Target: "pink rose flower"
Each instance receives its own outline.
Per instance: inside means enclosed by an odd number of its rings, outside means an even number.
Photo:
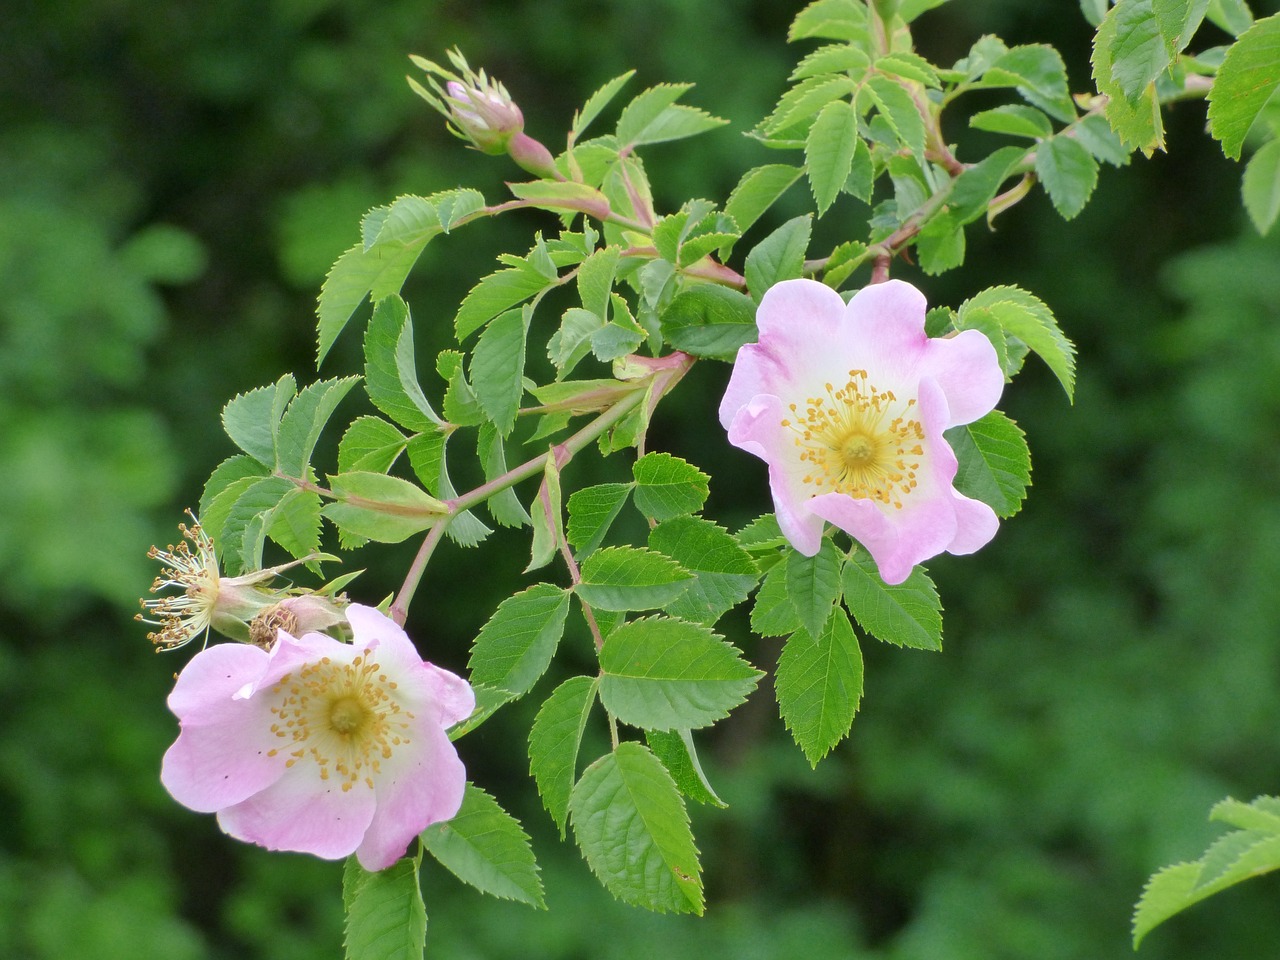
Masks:
[[[930,339],[924,333],[926,301],[920,292],[905,282],[893,280],[863,288],[846,305],[838,293],[816,281],[796,278],[768,289],[757,311],[758,342],[741,347],[718,414],[731,442],[768,463],[771,493],[780,527],[794,548],[810,557],[819,551],[825,521],[843,529],[868,550],[886,584],[904,582],[915,565],[942,552],[967,555],[988,543],[999,522],[990,506],[957,493],[953,485],[958,463],[942,432],[977,419],[995,408],[1005,381],[994,348],[982,333],[970,329],[947,338]]]
[[[355,636],[349,644],[315,632],[296,638],[282,631],[269,652],[249,644],[229,643],[212,646],[197,654],[181,673],[167,702],[180,721],[180,734],[163,759],[161,781],[178,802],[196,811],[217,813],[220,827],[232,837],[272,849],[306,852],[331,860],[356,854],[362,866],[371,871],[391,866],[426,826],[454,817],[462,802],[466,771],[444,730],[472,714],[475,702],[472,687],[458,676],[423,661],[402,628],[373,608],[353,604],[345,610]]]

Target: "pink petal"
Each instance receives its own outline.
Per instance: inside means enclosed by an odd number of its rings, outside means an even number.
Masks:
[[[453,818],[462,802],[466,779],[464,767],[453,745],[440,727],[430,723],[422,723],[412,732],[412,742],[400,746],[390,759],[383,762],[382,772],[376,783],[377,809],[356,852],[361,865],[369,871],[385,869],[402,856],[413,839],[431,824]]]
[[[429,663],[423,662],[422,667],[428,676],[428,682],[437,706],[437,720],[441,727],[446,729],[469,718],[475,710],[476,704],[474,691],[470,684],[454,673]]]
[[[952,492],[956,502],[957,533],[947,548],[947,552],[958,555],[971,554],[984,546],[993,539],[998,529],[999,520],[993,509],[985,503],[967,497],[957,492]]]
[[[344,792],[335,780],[321,780],[318,767],[305,757],[274,784],[242,802],[218,811],[218,823],[225,832],[236,839],[257,844],[271,850],[284,850],[310,853],[326,859],[340,859],[353,853],[359,845],[374,815],[376,805],[375,792],[362,782]]]
[[[822,519],[814,514],[809,506],[809,496],[802,479],[807,471],[791,452],[792,440],[781,423],[784,418],[781,401],[774,395],[761,395],[754,398],[735,418],[729,430],[730,442],[764,459],[768,465],[769,484],[778,521],[783,533],[796,549],[808,556],[814,556],[820,548],[823,528]]]
[[[804,395],[808,392],[796,385],[795,375],[831,366],[831,346],[839,337],[845,310],[843,299],[829,287],[812,280],[796,279],[776,284],[766,292],[757,313],[759,341],[740,348],[719,412],[721,424],[727,429],[736,413],[758,394],[771,394],[779,396]],[[809,378],[822,383],[823,375]]]
[[[959,331],[954,337],[931,339],[920,369],[920,376],[932,378],[943,389],[950,413],[947,427],[973,422],[993,409],[1003,392],[1004,378],[995,349],[985,335],[976,330]]]
[[[244,684],[257,680],[267,669],[269,658],[266,652],[254,646],[238,643],[221,643],[202,650],[183,668],[167,701],[170,710],[183,722],[216,722],[222,717],[240,717],[240,710],[233,696]]]
[[[918,365],[925,354],[929,341],[924,332],[926,304],[925,296],[909,284],[896,279],[865,287],[853,296],[847,306],[846,341],[857,350],[860,357],[875,358],[861,361],[862,366],[874,367],[873,374],[893,379],[908,378],[914,379]]]
[[[271,785],[283,775],[288,757],[280,753],[270,754],[281,742],[269,731],[273,718],[267,705],[258,701],[236,701],[241,716],[208,725],[184,726],[178,738],[164,755],[161,770],[161,782],[178,803],[198,812],[213,812],[242,801]]]

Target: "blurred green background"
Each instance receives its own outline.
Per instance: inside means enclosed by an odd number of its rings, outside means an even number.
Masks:
[[[398,194],[473,185],[495,199],[518,170],[463,149],[404,84],[408,52],[436,58],[455,43],[514,91],[533,134],[554,146],[583,99],[604,80],[635,66],[632,94],[657,81],[696,81],[688,101],[734,120],[735,127],[647,154],[662,210],[695,195],[722,199],[743,170],[774,158],[738,134],[767,112],[799,54],[782,41],[797,4],[757,0],[221,0],[215,4],[16,0],[0,18],[0,629],[0,957],[27,960],[340,957],[340,865],[240,846],[169,799],[157,782],[158,760],[177,729],[163,699],[187,652],[158,659],[131,618],[154,573],[145,548],[167,542],[213,466],[232,452],[216,414],[228,397],[289,372],[313,378],[313,301],[329,263],[358,236],[359,215]],[[537,695],[462,742],[471,775],[525,821],[544,866],[549,913],[481,898],[435,867],[425,871],[429,957],[974,960],[1129,957],[1129,910],[1152,869],[1199,854],[1216,832],[1204,819],[1214,800],[1280,790],[1280,239],[1256,239],[1239,207],[1239,172],[1203,134],[1204,105],[1189,102],[1170,113],[1170,154],[1104,171],[1093,203],[1066,225],[1039,194],[971,237],[966,268],[922,283],[932,302],[955,304],[988,284],[1017,283],[1045,298],[1080,348],[1080,384],[1073,409],[1044,369],[1030,365],[1004,404],[1031,436],[1036,482],[1026,508],[978,557],[932,563],[947,609],[948,649],[942,656],[868,646],[866,696],[851,737],[813,773],[782,729],[767,685],[705,741],[704,759],[729,811],[692,810],[710,894],[706,919],[655,917],[611,902],[537,804],[522,747]],[[409,625],[431,659],[461,669],[473,634],[519,579],[528,543],[516,535],[469,554],[450,547],[430,570]],[[767,508],[763,469],[727,445],[711,414],[728,368],[702,363],[657,420],[650,443],[696,461],[714,475],[709,514],[734,527]],[[916,33],[921,53],[949,64],[983,33],[1060,47],[1076,90],[1087,89],[1090,30],[1070,0],[963,0],[926,15]],[[1275,957],[1280,941],[1280,879],[1270,876],[1213,899],[1151,935],[1139,955],[1156,960]],[[444,344],[455,303],[501,250],[527,248],[535,216],[466,230],[430,247],[409,285],[424,359]],[[367,549],[352,560],[374,602],[397,585],[407,554]],[[847,200],[823,221],[822,235],[858,236],[867,211]],[[747,637],[741,616],[725,626],[758,665],[770,665],[778,650]],[[358,368],[358,338],[346,334],[325,366],[327,376]],[[958,122],[947,132],[968,160],[980,146]]]

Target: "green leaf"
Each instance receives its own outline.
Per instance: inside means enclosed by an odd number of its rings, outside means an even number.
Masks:
[[[591,336],[603,328],[604,322],[600,316],[588,310],[577,307],[569,307],[564,314],[559,328],[548,341],[548,357],[557,369],[557,376],[562,378],[568,375],[590,351]]]
[[[1111,77],[1118,83],[1123,94],[1132,104],[1167,69],[1171,61],[1172,51],[1166,48],[1154,10],[1152,0],[1123,0],[1116,6],[1110,50],[1112,61]]]
[[[1208,117],[1212,136],[1221,141],[1223,152],[1229,158],[1238,159],[1246,136],[1280,84],[1280,13],[1255,22],[1230,48],[1210,89]]]
[[[577,284],[582,306],[603,321],[608,320],[610,298],[621,252],[621,247],[611,246],[596,251],[582,263],[578,270]]]
[[[550,562],[556,551],[564,541],[562,509],[562,494],[559,467],[556,456],[548,456],[544,465],[543,478],[530,510],[533,528],[530,564],[524,569],[525,574]]]
[[[261,568],[264,542],[275,511],[290,492],[297,489],[290,481],[279,477],[268,477],[254,482],[240,493],[223,522],[221,544],[222,558],[229,574],[243,573]]]
[[[845,192],[869,204],[873,193],[875,176],[875,165],[866,141],[859,137],[855,144],[855,151],[850,174],[843,188]]]
[[[398,542],[439,522],[448,513],[445,504],[431,496],[415,485],[402,479],[372,472],[356,471],[329,477],[329,487],[338,499],[326,505],[321,513],[347,534],[381,542]]]
[[[1252,26],[1254,22],[1253,17],[1246,0],[1212,0],[1206,15],[1213,23],[1234,37],[1238,37]]]
[[[416,371],[412,323],[407,305],[399,296],[390,296],[378,301],[367,328],[364,342],[365,364],[365,389],[375,406],[398,423],[412,431],[435,430],[442,422],[421,390]]]
[[[513,309],[498,316],[486,326],[475,347],[470,367],[472,387],[478,402],[502,436],[508,435],[514,427],[524,389],[523,383],[528,322],[524,310]]]
[[[307,474],[311,456],[325,426],[338,404],[359,379],[357,376],[313,383],[301,391],[290,403],[281,421],[276,439],[277,457],[277,468],[289,477],[304,478]]]
[[[841,591],[841,569],[844,557],[830,539],[824,538],[818,553],[810,558],[792,549],[787,555],[785,580],[788,595],[801,624],[812,637],[820,636]]]
[[[253,457],[241,454],[230,457],[217,466],[206,482],[199,502],[198,517],[211,538],[215,540],[215,547],[221,534],[221,526],[225,516],[225,509],[222,514],[222,519],[215,524],[211,512],[213,502],[235,484],[246,481],[252,482],[269,474],[269,469]]]
[[[751,614],[751,628],[762,636],[784,636],[801,629],[800,621],[787,590],[787,563],[781,562],[769,569],[756,595]]]
[[[1229,799],[1215,806],[1210,819],[1238,820],[1242,818],[1251,828],[1241,829],[1227,834],[1214,843],[1199,860],[1162,869],[1150,878],[1136,907],[1133,919],[1133,937],[1135,949],[1154,927],[1190,906],[1242,881],[1280,868],[1280,798],[1259,797],[1247,805]]]
[[[1031,294],[1014,286],[996,286],[983,291],[961,304],[957,315],[956,324],[958,329],[966,329],[984,318],[995,321],[1006,334],[1018,339],[1042,358],[1061,383],[1069,398],[1073,398],[1075,370],[1075,347],[1064,335],[1048,306]]]
[[[503,601],[481,630],[473,645],[468,665],[471,681],[507,691],[515,697],[528,692],[547,669],[563,634],[569,603],[568,592],[554,585],[541,583]]]
[[[376,416],[367,415],[358,418],[350,424],[339,443],[338,458],[338,473],[357,471],[381,473],[387,472],[407,446],[408,440],[394,425]]]
[[[495,317],[528,299],[550,286],[553,282],[527,263],[521,266],[500,270],[481,279],[462,302],[455,320],[455,333],[460,342]]]
[[[303,559],[319,552],[320,548],[322,501],[318,494],[295,487],[287,492],[277,505],[265,523],[266,534],[296,559]]]
[[[441,233],[448,233],[451,229],[483,208],[485,204],[484,197],[477,191],[470,189],[457,189],[434,194],[426,198],[410,195],[401,196],[388,206],[370,211],[362,224],[364,247],[366,251],[378,246],[421,249],[430,239]]]
[[[726,125],[729,121],[725,119],[713,116],[700,109],[682,104],[676,104],[667,107],[646,127],[635,145],[660,143],[688,138]]]
[[[820,75],[845,73],[863,75],[871,64],[867,54],[856,47],[846,44],[829,44],[821,47],[804,57],[790,75],[790,81],[797,81]]]
[[[687,590],[692,577],[676,563],[660,553],[639,547],[619,546],[596,550],[581,565],[581,581],[575,589],[581,599],[592,606],[615,611],[655,609],[664,607]]]
[[[602,673],[600,695],[606,709],[624,723],[647,729],[694,729],[707,726],[728,715],[730,710],[745,700],[762,675],[743,659],[739,651],[709,628],[699,624],[663,617],[650,617],[630,621],[617,627],[606,637],[599,656]]]
[[[853,627],[842,610],[838,610],[827,621],[816,642],[803,628],[792,635],[785,644],[777,666],[775,686],[782,719],[813,767],[849,732],[863,689],[863,659]]]
[[[318,348],[317,365],[322,363],[331,346],[355,312],[367,297],[376,301],[398,292],[428,241],[424,239],[410,246],[382,245],[366,251],[361,242],[346,250],[333,265],[324,282],[318,302]]]
[[[544,702],[533,722],[529,736],[530,772],[534,778],[544,806],[556,822],[562,839],[565,835],[571,793],[576,777],[577,759],[585,726],[597,694],[598,682],[596,678],[577,676],[564,681]]]
[[[632,484],[608,483],[584,488],[574,492],[569,498],[567,506],[569,516],[566,533],[568,541],[575,549],[580,560],[597,549],[628,498]]]
[[[636,481],[635,505],[647,517],[660,521],[699,511],[709,495],[709,477],[695,466],[681,459],[666,453],[648,453],[633,464],[633,475]]]
[[[669,615],[709,625],[713,624],[727,611],[743,601],[754,587],[759,575],[751,557],[728,531],[708,520],[699,517],[679,516],[662,522],[649,533],[649,547],[672,558],[695,577],[687,590],[664,609]]]
[[[1104,116],[1127,149],[1141,149],[1148,156],[1156,149],[1164,146],[1163,124],[1154,85],[1148,86],[1134,102],[1127,100],[1121,85],[1112,76],[1113,66],[1112,49],[1115,43],[1121,7],[1113,7],[1103,20],[1095,36],[1092,60],[1093,77],[1099,91],[1108,97]]]
[[[1130,153],[1113,130],[1104,116],[1089,115],[1082,118],[1077,124],[1075,130],[1077,140],[1097,159],[1117,167],[1125,166],[1129,163]]]
[[[422,834],[423,845],[430,854],[458,878],[483,892],[499,898],[516,900],[538,908],[545,908],[542,884],[529,838],[517,820],[508,813],[486,792],[468,782],[460,810],[452,819],[430,826]]]
[[[1244,205],[1259,233],[1263,235],[1268,233],[1280,214],[1280,140],[1272,140],[1264,145],[1250,158],[1243,177],[1242,189]]]
[[[941,84],[936,70],[928,61],[916,54],[905,51],[898,51],[879,57],[875,62],[876,71],[895,76],[932,88],[939,88]]]
[[[534,207],[561,213],[578,211],[600,218],[608,215],[609,203],[605,195],[595,188],[583,183],[570,181],[538,180],[529,182],[506,184],[513,195]],[[554,280],[555,265],[545,248],[537,245],[527,261],[514,258],[517,262],[534,268],[537,273],[549,280]]]
[[[480,726],[499,709],[513,699],[512,695],[507,691],[472,682],[472,687],[475,695],[476,705],[471,715],[448,730],[449,739],[454,742]]]
[[[646,730],[645,735],[649,747],[671,774],[682,795],[699,803],[711,805],[722,809],[728,807],[711,786],[702,768],[689,730],[676,730],[668,731]]]
[[[746,257],[745,276],[752,299],[758,304],[768,288],[781,281],[802,277],[805,254],[809,244],[813,218],[806,214],[786,222],[758,244]]]
[[[851,170],[857,139],[857,118],[850,102],[839,100],[830,103],[822,109],[807,136],[805,150],[807,172],[820,217],[830,207],[840,192]]]
[[[345,862],[343,878],[343,897],[346,916],[344,944],[346,960],[421,960],[424,954],[427,918],[419,884],[417,865],[412,858],[403,858],[387,869],[371,873],[362,869],[353,855]]]
[[[844,602],[859,625],[877,639],[897,646],[936,651],[942,647],[942,628],[941,605],[936,589],[922,567],[915,567],[905,582],[895,585],[887,585],[880,576],[875,562],[865,550],[858,549],[854,552],[844,566],[842,578]]]
[[[698,859],[686,810],[675,783],[663,764],[643,745],[625,741],[590,766],[574,788],[570,802],[570,814],[577,841],[589,866],[610,892],[619,900],[659,912],[703,912],[703,898]]]
[[[1030,481],[1030,453],[1023,433],[1013,421],[996,409],[972,424],[951,428],[944,435],[957,457],[959,464],[954,486],[960,493],[988,504],[1000,517],[1007,518],[1019,511]]]
[[[642,144],[656,142],[669,138],[671,119],[668,113],[671,104],[691,88],[693,84],[661,84],[647,89],[632,100],[622,112],[616,132],[620,150]]]
[[[981,86],[1015,86],[1024,99],[1065,123],[1074,121],[1076,114],[1070,95],[1064,64],[1060,54],[1051,46],[1044,44],[1031,44],[1012,47],[996,59],[982,77]]]
[[[1097,163],[1087,150],[1075,138],[1059,135],[1041,143],[1036,153],[1036,171],[1058,212],[1067,220],[1074,218],[1085,206],[1097,183],[1098,172]]]
[[[732,361],[741,345],[757,339],[758,333],[754,321],[755,303],[751,298],[730,288],[710,283],[696,283],[676,296],[661,316],[661,333],[673,347],[694,355]]]
[[[954,215],[949,212],[932,218],[920,232],[917,247],[921,269],[928,275],[937,275],[963,263],[965,251],[964,226],[959,223]]]
[[[924,120],[913,98],[898,82],[882,76],[871,76],[865,90],[902,144],[907,147],[917,160],[922,160],[924,155],[925,131]]]
[[[950,200],[950,214],[956,224],[962,225],[972,222],[988,212],[990,202],[1006,179],[1026,157],[1027,148],[1008,146],[1001,148],[967,169],[956,178]]]
[[[944,4],[948,0],[902,0],[897,15],[905,23],[912,23],[920,14]]]
[[[784,94],[774,111],[762,123],[760,128],[765,134],[773,135],[799,124],[816,114],[829,104],[847,96],[858,88],[858,83],[846,76],[820,76],[803,80]]]
[[[579,138],[588,126],[613,99],[621,89],[635,74],[635,70],[630,70],[625,73],[610,80],[589,97],[581,110],[575,114],[572,130],[572,135],[575,140]]]
[[[477,455],[482,465],[486,483],[494,481],[508,472],[504,442],[492,424],[484,424],[477,432]],[[498,524],[509,527],[520,527],[532,525],[531,517],[519,500],[512,487],[507,487],[486,498],[485,504],[490,514]]]
[[[865,4],[851,0],[814,0],[797,14],[788,31],[788,42],[815,37],[836,40],[846,40],[865,44],[869,39],[868,15]]]
[[[745,173],[731,193],[725,205],[725,213],[735,222],[740,232],[745,233],[803,174],[802,168],[786,164],[770,164],[755,168]]]
[[[296,394],[296,384],[292,375],[285,374],[275,384],[258,388],[236,396],[223,407],[222,422],[225,432],[239,448],[263,464],[274,468],[276,461],[275,440],[281,419],[288,404]]]
[[[1037,108],[1018,104],[1010,104],[979,112],[971,117],[969,123],[970,127],[986,131],[1036,139],[1049,138],[1053,132],[1052,123],[1043,111]]]
[[[1185,50],[1204,18],[1210,4],[1210,0],[1154,0],[1153,9],[1166,48],[1171,55]]]

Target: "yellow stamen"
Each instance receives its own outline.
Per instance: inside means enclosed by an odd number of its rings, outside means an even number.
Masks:
[[[824,384],[824,396],[806,398],[804,405],[790,404],[790,410],[794,417],[782,420],[781,425],[796,434],[795,445],[800,449],[799,460],[812,468],[801,481],[815,488],[814,494],[836,492],[902,509],[904,497],[918,486],[917,474],[924,454],[924,430],[919,421],[908,417],[917,402],[913,399],[900,404],[892,391],[881,391],[869,382],[866,370],[849,370],[847,383],[837,389],[831,383]]]

